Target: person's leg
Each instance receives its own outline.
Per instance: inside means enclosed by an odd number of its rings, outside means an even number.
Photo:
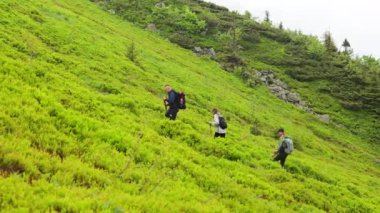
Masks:
[[[215,132],[214,137],[214,139],[220,137],[220,134],[217,132]]]
[[[171,115],[171,120],[176,120],[177,114],[179,110],[177,109],[173,109]]]
[[[281,165],[283,169],[285,167],[285,163],[287,156],[287,154],[285,153],[283,155],[282,153],[281,161]]]
[[[170,109],[168,109],[165,114],[165,117],[170,118],[171,118],[170,113]]]
[[[175,120],[178,112],[178,110],[176,109],[169,108],[165,114],[165,116],[171,120]]]

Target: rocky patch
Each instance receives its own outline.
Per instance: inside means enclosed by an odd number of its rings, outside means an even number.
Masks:
[[[208,48],[194,47],[193,51],[196,55],[201,56],[210,56],[212,58],[216,58],[217,55],[214,49],[212,48]]]
[[[315,115],[322,121],[328,124],[331,120],[329,115],[316,113],[309,105],[307,101],[302,100],[299,94],[290,90],[289,86],[286,83],[275,77],[274,73],[271,71],[257,71],[256,74],[258,78],[263,84],[267,86],[272,93],[282,100],[290,103],[305,111]]]

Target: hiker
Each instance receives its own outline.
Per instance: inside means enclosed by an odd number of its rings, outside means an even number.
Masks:
[[[220,114],[218,109],[214,108],[212,111],[213,117],[214,115],[214,120],[210,122],[209,123],[211,129],[211,125],[216,127],[215,134],[214,133],[214,138],[219,138],[217,137],[225,138],[226,136],[227,128],[227,124],[224,119],[222,115]]]
[[[166,110],[165,116],[171,120],[176,120],[177,114],[179,110],[179,106],[178,102],[179,96],[178,98],[178,93],[175,92],[170,85],[166,85],[165,88],[165,90],[168,96],[166,97],[164,97],[164,102]]]
[[[274,152],[273,157],[274,155],[273,161],[280,161],[280,163],[283,169],[285,166],[285,162],[287,157],[293,150],[294,149],[292,140],[289,138],[285,136],[285,130],[281,128],[277,132],[277,136],[279,137],[279,141],[277,150]]]

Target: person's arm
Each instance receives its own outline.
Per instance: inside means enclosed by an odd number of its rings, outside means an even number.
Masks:
[[[163,97],[163,100],[166,110],[168,105],[169,105],[168,101],[168,97],[166,96],[167,97]]]
[[[216,127],[219,126],[219,117],[216,113],[214,116],[214,120],[211,122],[209,123],[212,125]]]
[[[284,147],[285,139],[286,138],[282,137],[279,142],[277,151],[280,152],[280,151],[284,151]]]
[[[279,151],[282,145],[282,139],[280,139],[278,143],[277,150],[278,151]]]
[[[275,151],[274,150],[274,154],[275,154],[279,153],[280,150],[283,142],[285,140],[282,138],[280,138],[278,144],[278,145]]]

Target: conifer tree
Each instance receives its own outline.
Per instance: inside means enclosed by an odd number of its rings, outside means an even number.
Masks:
[[[337,52],[338,50],[332,36],[331,32],[327,31],[326,33],[325,31],[324,38],[324,44],[326,49],[330,52]]]
[[[284,23],[280,22],[279,27],[280,30],[283,30],[283,24]]]
[[[345,39],[342,45],[344,48],[344,52],[347,53],[351,50],[351,46],[348,40],[346,39]]]
[[[265,11],[265,17],[264,21],[269,23],[270,22],[271,22],[270,18],[270,14],[269,11]]]

